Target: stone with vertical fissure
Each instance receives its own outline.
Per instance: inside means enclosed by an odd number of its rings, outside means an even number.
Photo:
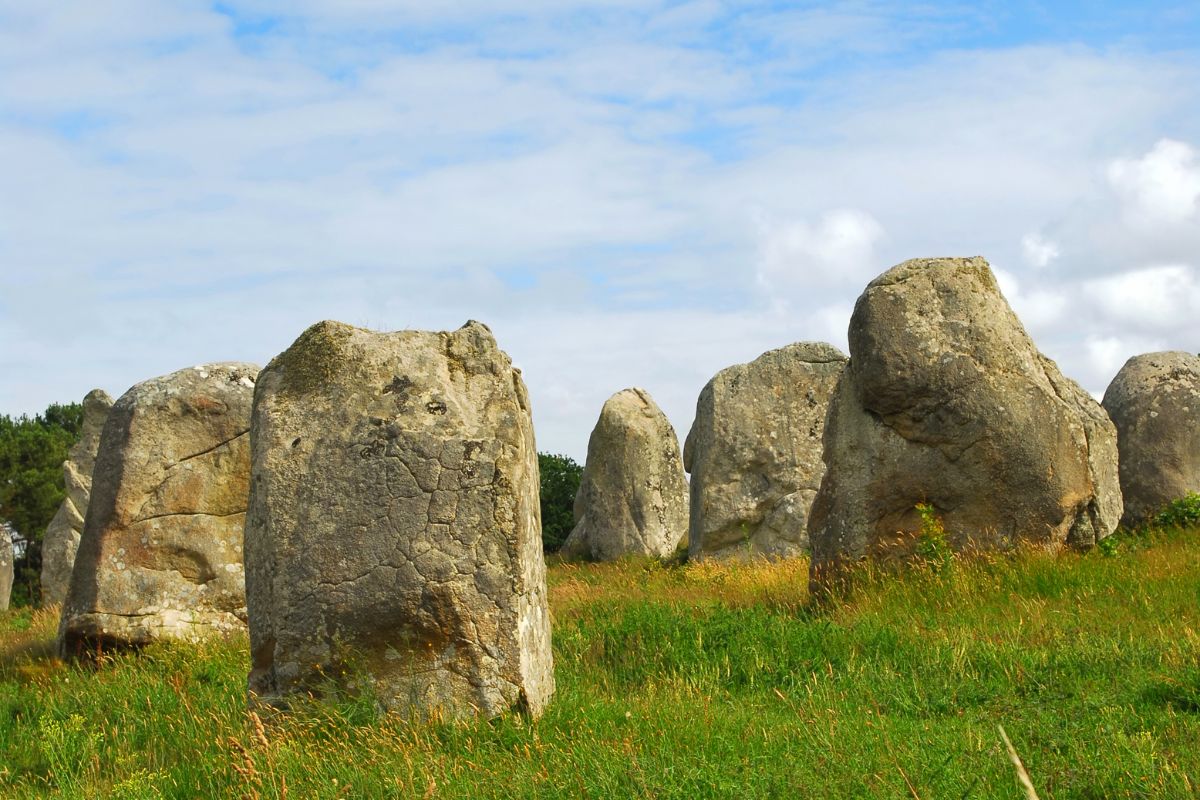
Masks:
[[[607,400],[589,439],[587,460],[573,508],[576,525],[560,550],[564,556],[609,561],[628,555],[663,557],[672,555],[687,529],[687,482],[682,469],[678,437],[665,415],[644,389],[632,388],[618,392]]]
[[[414,718],[492,716],[514,708],[540,714],[554,690],[544,563],[541,548],[537,458],[527,394],[521,377],[485,326],[474,321],[453,332],[373,332],[334,322],[314,324],[261,372],[256,393],[252,429],[253,470],[245,540],[252,665],[248,683],[253,697],[286,707],[289,694],[319,693],[330,681],[373,696],[382,706]]]
[[[858,300],[849,327],[851,359],[834,393],[826,426],[824,451],[827,470],[813,507],[810,523],[814,588],[820,589],[848,563],[863,558],[905,557],[911,553],[922,529],[915,505],[928,502],[942,518],[950,546],[959,550],[1008,548],[1021,541],[1050,546],[1069,544],[1083,549],[1114,531],[1122,512],[1115,429],[1101,406],[1038,351],[1001,293],[986,260],[978,258],[915,259],[896,266],[871,282]]]
[[[65,600],[90,498],[95,460],[103,427],[114,402],[106,392],[96,388],[83,399],[83,419],[80,439],[73,445],[63,466],[66,496],[46,530],[42,541],[41,601],[43,605],[58,605]]]
[[[1107,389],[1102,402],[1117,428],[1120,459],[1120,479],[1125,508],[1123,522],[1128,528],[1143,523],[1173,501],[1200,490],[1200,356],[1184,352],[1158,352],[1135,356],[1127,361]]]
[[[87,654],[98,648],[138,646],[163,638],[196,639],[206,635],[244,630],[246,614],[241,542],[249,484],[249,423],[257,366],[241,363],[215,363],[192,367],[135,385],[113,404],[100,437],[85,522],[60,623],[59,646],[63,655]]]
[[[766,352],[750,363],[734,365],[718,372],[704,388],[698,399],[695,419],[684,446],[684,463],[691,475],[690,494],[689,558],[793,557],[806,553],[808,545],[807,524],[809,509],[823,476],[822,437],[829,400],[847,357],[828,343],[800,342]]]

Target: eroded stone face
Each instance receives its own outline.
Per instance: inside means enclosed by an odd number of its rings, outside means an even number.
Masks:
[[[849,329],[851,360],[834,393],[826,426],[824,451],[827,470],[813,507],[809,526],[816,588],[841,565],[865,557],[905,557],[921,531],[917,503],[929,503],[942,518],[951,545],[958,550],[1008,548],[1018,541],[1086,547],[1113,531],[1123,510],[1118,482],[1115,429],[1102,408],[1036,348],[1003,297],[987,263],[983,258],[914,260],[898,265],[871,282],[856,304]]]
[[[142,645],[159,638],[194,639],[207,634],[243,630],[246,616],[241,541],[249,484],[249,423],[257,366],[240,362],[199,365],[135,385],[115,403],[103,428],[93,471],[92,491],[60,626],[59,643],[63,655],[83,653],[98,647]]]
[[[574,506],[576,525],[562,547],[563,555],[607,562],[628,555],[663,557],[672,555],[687,529],[687,483],[683,473],[678,438],[665,415],[645,390],[631,387],[615,394],[604,405],[589,440],[587,460]]]
[[[291,693],[318,692],[329,679],[372,693],[385,707],[412,716],[492,716],[517,707],[539,715],[554,690],[544,564],[541,547],[537,457],[527,396],[521,377],[483,324],[472,322],[451,333],[409,331],[377,333],[325,321],[310,328],[259,375],[252,428],[253,470],[245,540],[252,662],[248,688],[261,699],[282,704]]]
[[[41,591],[43,605],[61,604],[65,600],[90,498],[94,465],[104,424],[113,405],[113,399],[103,390],[95,389],[83,399],[83,421],[80,439],[71,449],[63,467],[66,496],[44,534],[42,545]]]
[[[696,417],[685,444],[684,463],[691,475],[689,555],[690,559],[763,556],[788,557],[804,554],[808,545],[807,525],[809,509],[823,475],[822,436],[830,396],[848,359],[835,348],[825,343],[801,342],[764,353],[752,362],[723,369],[703,388],[697,403]]]
[[[1144,522],[1174,500],[1200,490],[1200,356],[1183,352],[1160,352],[1135,356],[1126,362],[1106,391],[1102,404],[1116,425],[1120,458],[1120,479],[1125,511],[1122,523],[1130,528]]]

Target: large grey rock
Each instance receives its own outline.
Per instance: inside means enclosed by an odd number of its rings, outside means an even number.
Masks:
[[[688,485],[682,469],[678,439],[665,415],[645,390],[633,388],[620,391],[607,400],[589,440],[587,459],[574,505],[575,527],[562,546],[563,555],[607,562],[628,555],[666,557],[673,553],[688,528]]]
[[[103,390],[95,389],[83,399],[83,420],[80,438],[70,450],[63,467],[66,496],[46,530],[42,541],[41,600],[43,605],[58,605],[65,600],[91,494],[92,475],[103,426],[113,405],[113,399]]]
[[[289,693],[317,692],[330,678],[370,693],[384,706],[411,717],[493,715],[518,707],[540,715],[554,690],[549,618],[541,540],[537,457],[526,388],[486,326],[474,321],[451,333],[411,331],[377,333],[334,322],[314,324],[261,372],[256,393],[252,432],[253,464],[250,506],[245,535],[252,666],[248,688],[265,701],[285,705]]]
[[[6,525],[0,524],[0,611],[9,609],[14,578],[14,554],[11,531]]]
[[[1121,516],[1115,429],[1102,408],[1074,382],[1063,377],[1054,362],[1039,353],[1001,293],[985,259],[915,259],[896,266],[871,282],[857,302],[849,328],[851,359],[832,400],[825,433],[826,474],[814,503],[809,526],[816,589],[844,563],[868,556],[885,557],[908,555],[921,527],[916,504],[928,502],[943,519],[950,545],[957,550],[1007,548],[1020,540],[1052,546],[1068,544],[1083,548],[1112,533]]]
[[[801,342],[767,352],[750,363],[724,368],[703,388],[697,403],[696,417],[684,446],[684,463],[691,475],[690,494],[689,558],[759,555],[784,558],[803,554],[808,547],[807,522],[809,509],[824,473],[822,438],[829,399],[847,360],[839,350],[825,343]]]
[[[245,607],[241,536],[247,502],[249,475],[249,425],[256,365],[220,362],[193,367],[135,385],[116,401],[104,426],[94,467],[91,497],[60,624],[59,643],[63,655],[83,653],[98,647],[137,646],[162,638],[196,639],[206,634],[245,630]]]
[[[1104,395],[1103,405],[1116,425],[1120,458],[1120,481],[1124,502],[1124,525],[1131,527],[1144,522],[1174,500],[1200,490],[1200,356],[1183,352],[1161,352],[1139,355],[1129,359],[1115,377]]]

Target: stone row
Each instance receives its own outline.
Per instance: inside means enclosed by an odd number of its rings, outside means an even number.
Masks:
[[[238,363],[203,364],[138,384],[114,402],[100,391],[86,397],[83,434],[63,468],[68,494],[46,537],[45,602],[63,602],[58,646],[63,656],[248,629],[251,642],[250,692],[276,706],[335,684],[369,692],[386,708],[414,716],[493,716],[515,708],[539,715],[554,691],[533,424],[524,382],[485,325],[471,321],[457,331],[379,333],[324,321],[310,328],[264,368]],[[672,558],[686,536],[688,559],[810,556],[812,588],[821,592],[862,559],[909,558],[922,540],[921,504],[939,517],[954,551],[1008,549],[1020,543],[1088,548],[1123,523],[1134,526],[1177,497],[1200,490],[1200,357],[1181,352],[1133,357],[1115,378],[1101,406],[1040,353],[1003,297],[986,260],[913,259],[872,280],[856,304],[849,329],[850,357],[823,343],[791,344],[720,372],[704,387],[681,455],[676,432],[645,389],[625,389],[606,401],[592,435],[564,556],[608,560],[629,556]],[[0,536],[0,598],[7,599],[12,570],[11,542]]]

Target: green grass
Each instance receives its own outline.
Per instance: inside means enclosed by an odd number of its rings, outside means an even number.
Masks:
[[[558,692],[545,716],[536,723],[515,715],[490,722],[410,725],[351,698],[314,704],[262,727],[245,708],[246,641],[152,647],[139,654],[117,655],[98,669],[64,665],[49,655],[55,619],[23,610],[0,615],[0,796],[93,798],[628,797],[680,798],[749,797],[1020,798],[1021,793],[996,731],[1003,724],[1044,798],[1200,798],[1200,530],[1124,536],[1088,555],[1035,553],[953,562],[903,575],[865,574],[847,596],[817,608],[808,601],[804,561],[757,566],[618,564],[583,566],[553,563],[550,570]]]

